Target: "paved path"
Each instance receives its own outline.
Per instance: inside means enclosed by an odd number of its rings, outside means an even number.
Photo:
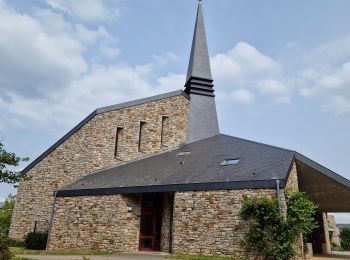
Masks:
[[[72,256],[66,255],[16,255],[23,257],[31,259],[42,260],[163,260],[168,259],[164,257],[167,254],[155,253],[138,253],[136,254],[129,254],[107,255],[102,255],[98,256],[86,255],[87,256],[77,255]]]
[[[345,251],[347,252],[333,252],[332,254],[326,255],[321,255],[313,257],[313,260],[329,260],[346,259],[350,259],[350,251]]]

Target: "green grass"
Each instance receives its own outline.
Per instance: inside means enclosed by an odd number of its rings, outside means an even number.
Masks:
[[[174,255],[172,256],[167,256],[167,258],[177,259],[186,260],[239,260],[238,258],[224,257],[218,257],[200,256],[182,255]]]
[[[13,260],[33,260],[31,259],[22,257],[14,256],[10,259]]]
[[[69,249],[49,250],[48,251],[44,250],[34,250],[26,249],[22,247],[10,247],[10,250],[12,254],[17,254],[38,255],[106,255],[110,254],[109,252],[105,251],[89,250]],[[22,260],[20,259],[15,259],[18,260]]]

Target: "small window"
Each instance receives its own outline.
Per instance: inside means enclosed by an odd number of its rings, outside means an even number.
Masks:
[[[168,116],[162,116],[161,129],[161,146],[164,146],[166,142],[166,138],[168,129]]]
[[[231,165],[235,165],[239,163],[240,159],[241,158],[237,158],[235,159],[226,159],[223,161],[222,161],[220,165],[223,166]]]
[[[146,123],[145,121],[140,121],[139,134],[138,150],[139,152],[142,151],[143,147],[144,137],[144,127]]]
[[[176,154],[178,156],[183,156],[191,154],[191,152],[189,151],[182,151]]]
[[[119,153],[119,150],[120,140],[123,128],[121,127],[117,127],[115,139],[115,145],[114,156],[117,157]]]

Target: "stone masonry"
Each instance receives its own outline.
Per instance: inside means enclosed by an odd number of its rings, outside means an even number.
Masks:
[[[244,190],[230,190],[208,191],[177,192],[173,194],[163,194],[163,210],[161,236],[161,251],[168,252],[172,250],[175,254],[216,255],[255,258],[251,255],[247,255],[241,244],[242,239],[249,226],[248,222],[242,219],[240,215],[242,203],[245,198],[260,197],[276,198],[276,189],[246,189]],[[51,236],[49,243],[49,249],[62,248],[73,248],[106,250],[116,252],[138,252],[140,221],[140,212],[141,208],[139,195],[110,195],[108,196],[88,196],[57,198]],[[297,176],[296,167],[293,166],[286,188],[297,189]],[[281,203],[285,204],[285,196],[281,196]],[[132,212],[128,212],[128,206],[132,206]]]
[[[140,218],[141,210],[140,195],[112,195],[110,196],[94,196],[57,198],[55,209],[55,213],[49,243],[49,249],[67,249],[71,248],[82,249],[104,250],[118,252],[133,252],[138,250],[138,244],[140,225]],[[128,211],[129,206],[132,210]]]
[[[20,183],[10,230],[10,237],[21,239],[29,232],[34,230],[35,221],[48,224],[52,210],[53,192],[92,172],[124,162],[137,159],[178,146],[185,143],[188,121],[189,100],[180,95],[138,105],[98,114],[30,170],[28,174],[32,180]],[[138,151],[140,121],[146,122],[143,128],[142,139],[142,150]],[[114,157],[117,127],[123,128],[118,137],[118,157]],[[167,116],[166,128],[163,132],[163,142],[161,146],[161,128],[163,116]]]
[[[249,223],[241,218],[240,214],[242,205],[244,198],[263,197],[276,198],[276,190],[254,189],[248,189],[246,190],[232,190],[210,191],[182,192],[175,193],[174,208],[174,213],[173,252],[176,254],[184,254],[214,256],[214,255],[225,256],[242,257],[246,255],[241,243],[243,237],[248,228]]]
[[[174,204],[173,229],[173,253],[178,254],[205,255],[210,256],[217,255],[239,257],[256,257],[247,254],[241,244],[242,239],[249,226],[248,222],[242,219],[240,215],[242,203],[245,198],[260,197],[277,198],[276,190],[264,189],[247,189],[245,190],[200,191],[192,192],[179,192],[175,194]],[[298,191],[298,183],[296,166],[294,162],[285,189],[281,189],[281,202],[282,210],[286,211],[285,190]],[[300,254],[302,251],[302,238],[296,242],[296,249]]]

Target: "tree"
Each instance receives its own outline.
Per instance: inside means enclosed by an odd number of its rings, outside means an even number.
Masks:
[[[1,210],[0,208],[0,234],[7,236],[9,232],[9,228],[10,228],[12,214],[15,202],[15,196],[14,196],[10,194],[7,198],[5,202],[4,206]]]
[[[7,183],[16,185],[20,180],[24,179],[28,179],[28,177],[23,173],[19,171],[8,169],[9,165],[11,167],[17,167],[21,161],[27,161],[30,159],[28,158],[24,158],[18,157],[15,153],[6,151],[2,143],[0,141],[0,183],[4,182]]]
[[[344,228],[342,229],[341,229],[340,233],[341,245],[344,250],[350,250],[350,228]]]

